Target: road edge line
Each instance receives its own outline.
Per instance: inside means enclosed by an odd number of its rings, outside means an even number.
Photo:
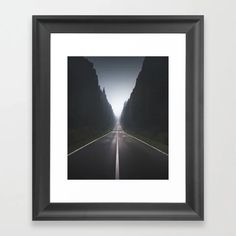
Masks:
[[[68,154],[66,155],[69,156],[80,150],[89,145],[100,139],[104,137],[114,131],[111,131],[102,136],[94,140],[79,148],[75,150]]]
[[[127,135],[141,142],[154,149],[158,151],[167,156],[168,156],[168,154],[151,145],[142,140],[139,139],[132,135],[131,135],[124,131]]]

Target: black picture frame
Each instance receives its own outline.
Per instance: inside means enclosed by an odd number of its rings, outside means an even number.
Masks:
[[[204,16],[33,16],[33,187],[33,220],[203,220],[204,216],[203,191],[204,193],[203,180],[204,175],[203,166],[203,71],[203,20]],[[50,203],[50,33],[186,33],[186,203]]]

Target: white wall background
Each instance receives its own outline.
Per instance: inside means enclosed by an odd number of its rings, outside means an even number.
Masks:
[[[235,58],[236,52],[236,16],[235,12],[236,4],[234,0],[144,0],[61,0],[9,0],[0,2],[0,138],[0,235],[16,235],[32,236],[41,235],[80,235],[87,236],[126,235],[145,236],[162,235],[170,236],[221,235],[236,235],[235,223],[236,201],[236,170],[236,127],[235,123],[236,119],[236,62]],[[205,222],[54,222],[31,222],[31,152],[32,148],[31,141],[31,111],[32,100],[31,89],[32,84],[31,77],[31,14],[133,14],[205,14],[205,20]]]

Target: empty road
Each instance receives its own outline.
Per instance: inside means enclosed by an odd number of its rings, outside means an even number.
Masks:
[[[93,142],[73,152],[68,155],[68,179],[168,179],[168,155],[126,133],[118,126],[114,130]]]

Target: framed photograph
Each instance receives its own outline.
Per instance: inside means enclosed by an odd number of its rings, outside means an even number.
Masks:
[[[33,220],[203,220],[203,62],[203,16],[33,16]]]

